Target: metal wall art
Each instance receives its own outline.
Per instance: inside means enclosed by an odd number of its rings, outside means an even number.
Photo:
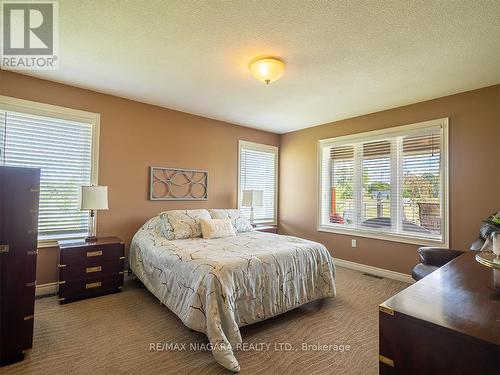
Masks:
[[[208,170],[183,169],[158,167],[150,167],[150,200],[208,200]]]

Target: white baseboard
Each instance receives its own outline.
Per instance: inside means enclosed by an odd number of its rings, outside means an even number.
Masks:
[[[35,296],[42,296],[47,295],[54,294],[58,292],[58,285],[57,281],[52,283],[48,283],[44,284],[36,285]]]
[[[407,283],[414,283],[414,281],[410,275],[385,269],[358,263],[337,258],[333,258],[336,265],[343,267],[378,276],[382,277],[396,280],[401,281]]]

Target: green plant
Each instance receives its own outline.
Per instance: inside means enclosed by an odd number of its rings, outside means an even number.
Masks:
[[[498,215],[493,215],[491,216],[486,220],[484,222],[495,226],[499,228],[500,228],[500,215],[496,214]]]

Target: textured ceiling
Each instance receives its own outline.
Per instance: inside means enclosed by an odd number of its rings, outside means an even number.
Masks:
[[[60,0],[60,67],[58,71],[27,72],[35,76],[221,120],[280,133],[500,83],[500,1],[261,1],[160,1]],[[286,71],[281,80],[267,86],[257,81],[251,76],[247,66],[249,60],[258,55],[275,55],[286,60]]]

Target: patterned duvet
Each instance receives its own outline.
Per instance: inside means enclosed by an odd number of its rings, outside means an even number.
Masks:
[[[239,327],[258,322],[282,313],[314,300],[335,296],[335,269],[332,257],[323,245],[299,238],[255,231],[240,233],[235,237],[205,240],[200,238],[169,240],[162,236],[158,228],[160,218],[156,217],[147,222],[134,236],[130,251],[130,265],[135,274],[156,297],[180,318],[187,327],[206,334],[213,348],[212,353],[218,363],[237,373],[240,368],[233,351],[236,345],[242,342]]]

